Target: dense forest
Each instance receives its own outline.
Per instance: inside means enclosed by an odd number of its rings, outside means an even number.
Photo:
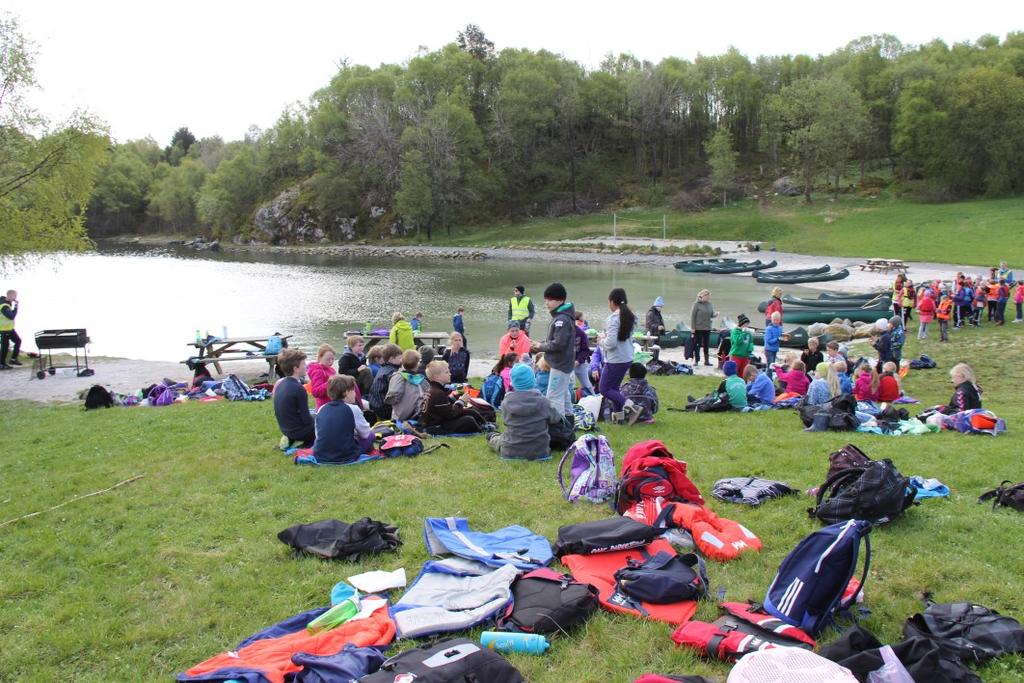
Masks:
[[[197,139],[183,126],[165,148],[150,139],[113,144],[98,171],[85,222],[91,236],[148,231],[204,232],[215,237],[285,242],[421,233],[428,238],[437,231],[499,219],[586,212],[615,201],[698,210],[710,203],[782,190],[793,193],[854,192],[889,184],[899,193],[936,201],[1024,192],[1024,33],[983,37],[972,43],[909,46],[888,35],[863,37],[825,56],[760,56],[753,60],[733,49],[722,55],[648,62],[627,54],[608,57],[593,71],[552,52],[510,48],[499,50],[472,24],[452,43],[399,65],[366,66],[343,64],[329,84],[311,95],[308,104],[290,107],[269,130],[252,129],[244,140]]]

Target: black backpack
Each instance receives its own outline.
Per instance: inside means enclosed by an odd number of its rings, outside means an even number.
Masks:
[[[982,662],[1005,654],[1024,653],[1024,628],[1017,620],[980,605],[965,602],[955,603],[928,603],[924,612],[916,614],[906,621],[902,631],[907,638],[922,637],[930,639],[946,651],[955,654],[961,659],[968,662]]]
[[[984,493],[979,497],[978,502],[982,502],[992,499],[993,510],[998,506],[1003,506],[1010,507],[1019,511],[1024,511],[1024,482],[1013,484],[1006,486],[1006,484],[1010,484],[1010,480],[1004,480],[997,488]]]
[[[628,560],[627,566],[615,572],[616,591],[638,601],[656,604],[666,604],[703,598],[708,595],[708,578],[703,560],[694,554],[679,555],[659,552],[652,556],[645,554],[646,559],[642,562]]]
[[[863,466],[847,468],[838,472],[828,479],[819,489],[815,507],[807,511],[829,525],[851,519],[867,520],[875,524],[882,524],[894,519],[913,504],[917,490],[910,480],[899,472],[890,460],[884,459],[871,462]]]
[[[585,522],[559,527],[557,540],[553,546],[553,553],[559,557],[568,554],[590,554],[625,550],[646,545],[662,534],[664,531],[626,517],[614,516],[590,522]]]
[[[115,403],[113,395],[103,386],[96,384],[91,386],[86,395],[83,409],[88,410],[113,407]]]
[[[554,451],[564,451],[576,441],[575,421],[575,417],[566,415],[561,418],[557,423],[548,423],[550,449]]]
[[[513,602],[498,620],[498,626],[504,630],[543,634],[565,632],[589,618],[599,608],[598,591],[594,586],[576,581],[570,575],[558,573],[546,567],[537,569],[517,577],[511,587]]]
[[[278,533],[278,539],[298,551],[326,559],[338,559],[358,561],[361,555],[395,550],[401,544],[397,527],[365,517],[351,524],[335,520],[322,520],[317,522],[292,526]]]
[[[457,638],[423,646],[400,653],[384,662],[379,671],[359,679],[360,683],[394,683],[398,681],[414,681],[418,683],[465,683],[473,681],[492,683],[525,683],[524,679],[518,670],[501,655],[465,638]]]

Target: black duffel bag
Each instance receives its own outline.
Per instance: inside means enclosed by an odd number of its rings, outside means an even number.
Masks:
[[[947,651],[955,654],[965,661],[985,661],[1005,654],[1024,653],[1024,628],[1017,620],[980,605],[967,602],[951,603],[929,603],[924,612],[916,614],[905,622],[902,633],[908,637],[918,636],[928,638]]]
[[[405,651],[387,660],[377,672],[358,679],[359,683],[393,683],[397,681],[414,681],[418,683],[466,683],[472,681],[492,683],[526,683],[518,670],[501,655],[467,639],[457,638]]]
[[[593,585],[576,581],[572,576],[559,573],[545,566],[517,577],[511,587],[513,601],[503,616],[498,619],[498,625],[503,630],[542,634],[564,632],[586,621],[599,607],[598,590]]]
[[[401,544],[397,527],[365,517],[351,524],[336,520],[323,520],[308,524],[295,525],[278,533],[278,539],[298,551],[326,559],[339,559],[357,561],[363,555],[395,550]]]
[[[695,554],[676,555],[665,552],[659,552],[641,562],[629,560],[627,566],[615,572],[616,586],[618,591],[636,600],[656,604],[666,604],[689,600],[695,600],[708,596],[708,579],[704,562]]]
[[[590,522],[585,522],[559,527],[557,540],[553,546],[553,553],[559,557],[568,554],[591,554],[624,550],[640,547],[649,543],[662,534],[664,531],[626,517],[616,516]]]

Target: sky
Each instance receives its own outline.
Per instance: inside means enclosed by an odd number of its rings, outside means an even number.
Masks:
[[[745,55],[827,54],[864,35],[888,33],[913,46],[939,38],[948,44],[1024,30],[1024,4],[1018,0],[931,1],[873,0],[839,3],[799,0],[777,3],[742,0],[697,3],[692,0],[615,2],[566,0],[491,2],[485,0],[354,2],[196,0],[92,0],[5,0],[0,9],[14,15],[37,47],[36,76],[41,89],[30,100],[50,121],[59,121],[80,108],[104,120],[117,142],[149,136],[165,145],[178,127],[186,126],[198,137],[218,135],[227,140],[241,139],[252,125],[268,129],[291,103],[306,103],[314,91],[328,84],[343,59],[352,64],[406,63],[421,46],[433,51],[453,40],[468,23],[477,24],[498,48],[546,49],[595,69],[605,54],[626,52],[655,63],[668,55],[692,60],[699,54],[722,54],[732,45]]]

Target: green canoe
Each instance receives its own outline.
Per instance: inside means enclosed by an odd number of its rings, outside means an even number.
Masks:
[[[888,299],[882,298],[858,307],[848,306],[838,306],[833,308],[821,307],[789,307],[784,309],[783,316],[786,322],[796,324],[809,324],[817,322],[829,322],[835,318],[848,319],[852,321],[871,322],[883,317],[887,318],[891,310]]]
[[[713,274],[727,274],[754,271],[758,271],[773,268],[778,264],[775,260],[766,263],[759,260],[749,262],[738,262],[729,264],[715,265],[710,265],[709,272]]]
[[[708,259],[699,259],[680,261],[674,264],[675,268],[687,272],[708,272],[713,265],[721,265],[735,263],[737,259],[729,258],[712,258]]]

